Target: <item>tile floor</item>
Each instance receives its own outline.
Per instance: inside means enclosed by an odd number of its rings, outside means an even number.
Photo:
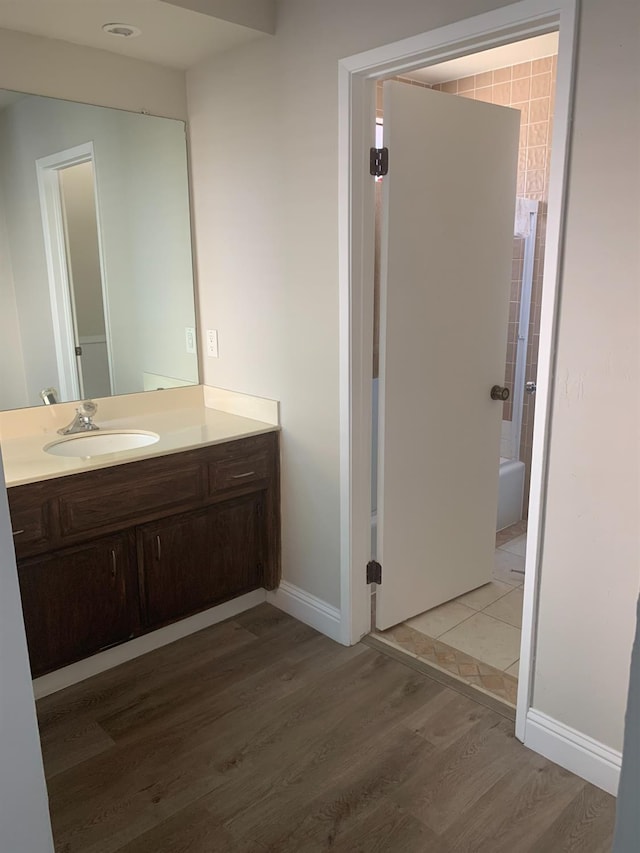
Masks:
[[[375,632],[376,637],[479,688],[515,706],[521,634],[526,533],[526,522],[520,522],[496,534],[495,564],[492,582],[383,632]]]

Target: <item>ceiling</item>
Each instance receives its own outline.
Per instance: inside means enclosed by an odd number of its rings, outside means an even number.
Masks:
[[[0,27],[104,50],[178,69],[186,69],[210,56],[263,36],[264,32],[187,8],[187,5],[207,7],[201,3],[175,0],[176,6],[169,0],[0,0]],[[557,53],[558,34],[551,33],[418,70],[404,76],[430,83],[443,82]],[[141,35],[127,39],[106,34],[101,30],[102,24],[115,22],[129,24],[141,29]]]
[[[264,35],[257,30],[159,0],[0,0],[0,27],[95,48],[179,69],[186,69],[212,54],[224,51]],[[142,31],[140,36],[130,38],[114,37],[101,31],[102,24],[115,22],[133,25]]]
[[[412,72],[403,76],[433,84],[459,79],[484,72],[552,55],[558,52],[558,33],[556,32],[528,39],[442,63]]]

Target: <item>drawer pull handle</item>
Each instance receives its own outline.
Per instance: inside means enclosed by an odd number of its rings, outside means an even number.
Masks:
[[[255,471],[251,471],[240,474],[232,475],[232,479],[238,479],[245,478],[251,476],[255,474]]]
[[[159,562],[161,559],[162,554],[161,541],[160,535],[156,535],[156,542],[157,558]]]
[[[111,570],[111,574],[112,578],[115,578],[117,573],[117,558],[115,549],[111,549],[112,566]]]
[[[13,536],[15,536],[26,533],[24,529],[17,529],[19,530],[12,530]]]

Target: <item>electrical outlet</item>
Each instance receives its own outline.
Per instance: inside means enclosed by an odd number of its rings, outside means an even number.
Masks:
[[[195,328],[191,327],[185,327],[185,331],[186,351],[189,354],[196,354],[196,341]]]
[[[207,356],[213,358],[219,358],[218,334],[217,330],[208,329],[206,332],[207,348]]]

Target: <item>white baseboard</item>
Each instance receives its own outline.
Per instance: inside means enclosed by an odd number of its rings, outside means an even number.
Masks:
[[[622,757],[621,753],[562,723],[539,711],[530,708],[527,715],[524,744],[529,748],[616,797],[618,787]]]
[[[67,687],[182,638],[230,618],[266,601],[266,590],[258,589],[197,614],[94,655],[88,658],[37,678],[33,682],[34,697],[38,699]]]
[[[267,601],[300,621],[314,628],[337,642],[341,642],[341,614],[339,609],[286,581],[282,581],[277,590],[267,593]]]

